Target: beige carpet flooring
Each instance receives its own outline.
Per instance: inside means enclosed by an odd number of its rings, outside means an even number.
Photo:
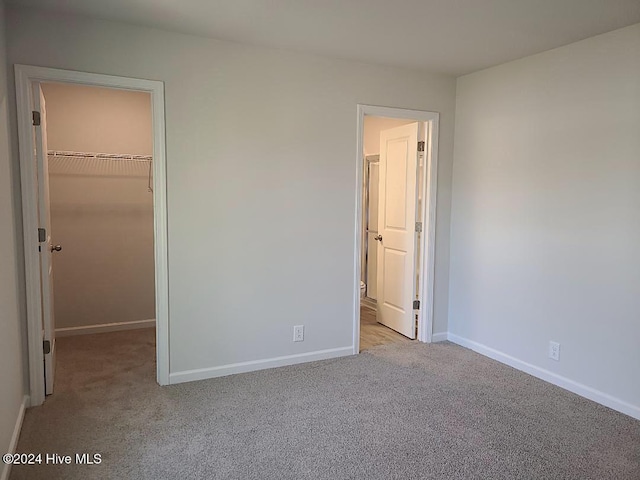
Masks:
[[[359,479],[589,479],[640,480],[640,422],[451,343],[427,345],[414,342],[373,347],[360,355],[165,387],[155,384],[154,330],[138,330],[59,339],[57,389],[43,406],[27,410],[18,447],[18,452],[102,454],[101,465],[62,465],[14,466],[10,479],[240,479],[244,480]]]

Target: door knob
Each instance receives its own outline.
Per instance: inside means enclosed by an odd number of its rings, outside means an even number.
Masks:
[[[382,235],[379,235],[379,234],[375,236],[374,239],[374,240],[378,241],[382,241],[382,237],[383,239]]]
[[[55,252],[53,251],[60,252],[62,250],[62,246],[60,245],[54,245],[56,246],[51,246],[51,252]]]

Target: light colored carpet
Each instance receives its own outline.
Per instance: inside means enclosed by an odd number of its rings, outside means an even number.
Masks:
[[[154,330],[138,330],[59,339],[57,391],[44,405],[27,411],[17,451],[67,454],[101,452],[104,461],[97,466],[15,466],[11,479],[441,479],[640,479],[640,422],[450,343],[426,345],[420,343],[383,345],[356,356],[166,387],[157,386],[154,379]]]

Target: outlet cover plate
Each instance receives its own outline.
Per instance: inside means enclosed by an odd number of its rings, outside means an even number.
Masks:
[[[299,342],[304,341],[304,327],[303,325],[293,326],[293,341],[295,342]]]
[[[551,341],[549,342],[548,357],[554,360],[559,361],[560,353],[560,344],[557,342]]]

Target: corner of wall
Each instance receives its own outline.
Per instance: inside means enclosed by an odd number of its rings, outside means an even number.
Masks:
[[[0,203],[0,243],[5,251],[0,263],[0,383],[0,449],[4,453],[15,450],[28,398],[25,394],[27,382],[27,376],[25,348],[25,330],[22,283],[20,202],[16,200],[19,196],[19,174],[13,160],[9,123],[10,119],[9,113],[12,103],[8,91],[11,80],[6,64],[5,21],[4,3],[0,1]],[[2,479],[7,477],[9,469],[7,465],[2,472]]]
[[[1,454],[9,453],[12,454],[16,452],[20,434],[26,409],[29,405],[29,395],[24,395],[18,411],[8,449]],[[3,461],[3,468],[0,474],[0,480],[8,480],[11,472],[11,464],[9,463],[5,464]]]

